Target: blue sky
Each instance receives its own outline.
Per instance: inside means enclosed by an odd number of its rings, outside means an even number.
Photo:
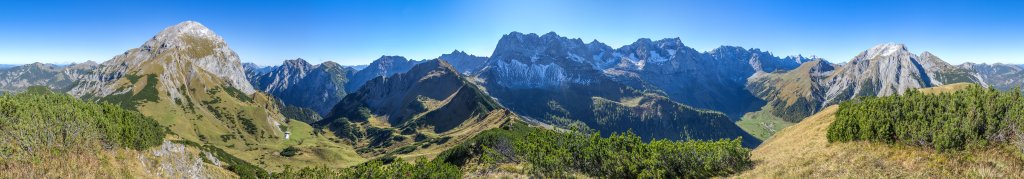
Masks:
[[[835,62],[845,62],[860,52],[879,43],[892,42],[904,43],[915,53],[929,51],[952,63],[973,62],[1024,63],[1024,14],[1018,11],[1024,8],[1023,1],[885,1],[881,0],[837,1],[802,1],[798,0],[762,1],[721,0],[693,1],[522,0],[422,1],[235,1],[225,0],[203,1],[56,1],[44,0],[22,1],[0,0],[0,64],[20,64],[34,62],[65,63],[89,60],[104,61],[131,48],[137,47],[164,28],[186,20],[197,20],[221,35],[244,61],[277,66],[282,60],[300,57],[316,63],[329,60],[349,65],[368,63],[382,55],[400,55],[416,59],[433,58],[456,49],[489,57],[501,35],[514,31],[529,33],[555,32],[563,36],[582,39],[587,42],[596,39],[616,48],[642,38],[658,39],[680,37],[686,45],[704,52],[725,44],[766,50],[780,56],[801,54],[819,56]]]

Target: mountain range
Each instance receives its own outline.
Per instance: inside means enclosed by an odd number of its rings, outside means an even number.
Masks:
[[[512,32],[502,36],[489,56],[479,56],[456,50],[433,59],[411,60],[401,56],[383,56],[364,66],[343,66],[330,61],[314,65],[301,58],[287,60],[274,67],[242,62],[221,36],[196,21],[187,21],[165,28],[137,48],[130,49],[102,63],[89,62],[66,65],[36,63],[0,69],[0,92],[22,92],[34,86],[43,86],[90,102],[107,103],[138,112],[155,120],[171,134],[168,140],[198,142],[268,169],[279,170],[293,166],[318,166],[346,167],[371,160],[446,155],[446,150],[475,145],[479,134],[524,123],[558,131],[596,132],[606,137],[629,132],[646,141],[665,139],[670,141],[736,139],[745,147],[754,148],[786,126],[795,124],[832,106],[861,97],[880,97],[898,95],[910,90],[960,83],[971,83],[1006,91],[1024,84],[1024,66],[1011,64],[949,64],[930,52],[912,53],[904,44],[886,43],[867,49],[845,63],[836,64],[820,58],[799,55],[781,57],[761,49],[725,46],[702,52],[683,44],[680,38],[654,40],[643,38],[616,49],[596,40],[586,43],[577,38],[562,37],[553,32],[542,34]],[[282,151],[290,151],[301,154],[287,157]]]
[[[979,72],[969,68],[962,68],[948,64],[929,52],[924,52],[919,55],[911,53],[904,44],[887,43],[878,45],[862,52],[844,65],[837,65],[821,60],[808,62],[791,71],[761,74],[752,77],[747,88],[768,102],[773,114],[788,121],[796,122],[825,107],[861,96],[885,96],[900,94],[909,89],[924,88],[956,83],[975,83],[985,85],[987,80],[981,74],[1002,76],[1006,74],[997,74],[987,71]]]
[[[334,132],[339,137],[347,139],[368,153],[378,149],[383,154],[386,150],[410,146],[419,147],[417,142],[447,138],[436,144],[451,145],[467,139],[484,130],[493,128],[517,118],[516,115],[505,109],[476,86],[467,80],[447,62],[442,60],[432,60],[419,63],[404,73],[400,73],[386,77],[382,76],[370,80],[358,90],[346,96],[318,126],[324,126]],[[429,149],[429,144],[421,147]]]

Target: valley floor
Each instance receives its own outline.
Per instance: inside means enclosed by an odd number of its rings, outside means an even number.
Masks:
[[[794,125],[795,123],[786,121],[781,118],[772,115],[770,106],[764,106],[761,110],[747,113],[738,121],[736,123],[740,128],[761,140],[766,140],[776,133],[787,127]]]

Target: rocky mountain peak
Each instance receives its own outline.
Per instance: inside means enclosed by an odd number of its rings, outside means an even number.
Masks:
[[[370,66],[383,65],[394,63],[398,63],[405,62],[409,61],[409,60],[402,56],[388,56],[384,55],[386,56],[382,56],[370,64]]]
[[[558,35],[558,34],[552,31],[550,32],[543,34],[545,35],[539,36],[543,39],[548,40],[554,40],[561,39],[565,38]]]
[[[436,59],[441,59],[449,63],[458,71],[465,74],[473,73],[479,71],[489,59],[488,57],[482,57],[466,53],[467,52],[461,51],[456,50],[449,54],[443,54]]]
[[[816,60],[820,60],[824,61],[825,60],[816,56],[806,57],[802,55],[796,55],[794,56],[788,56],[783,59],[783,60],[797,62],[795,63],[801,64],[807,62],[815,61]]]
[[[433,60],[429,60],[422,63],[418,65],[414,66],[410,69],[408,73],[424,72],[429,71],[455,72],[456,71],[453,66],[446,61],[444,60],[437,59]]]
[[[185,21],[178,24],[166,28],[157,35],[157,37],[183,36],[187,36],[200,37],[210,39],[222,39],[211,30],[205,26],[195,21]]]
[[[354,74],[349,83],[345,85],[347,91],[353,91],[357,90],[366,82],[380,76],[387,77],[398,73],[402,73],[407,71],[415,65],[423,61],[413,61],[401,56],[382,56]]]
[[[904,44],[896,43],[883,43],[885,44],[880,44],[873,47],[861,53],[858,57],[862,59],[876,59],[880,57],[886,57],[907,56],[912,55]]]
[[[186,21],[166,28],[157,34],[143,45],[143,49],[160,53],[168,49],[189,48],[202,48],[206,49],[226,47],[223,38],[215,34],[213,31],[199,23],[194,21]]]
[[[326,61],[320,64],[321,67],[332,68],[343,68],[343,66],[335,62],[331,61]]]
[[[287,60],[286,59],[282,65],[282,66],[292,68],[303,68],[303,69],[312,67],[312,65],[308,63],[308,62],[301,58],[296,58],[298,59]]]
[[[252,94],[257,92],[248,81],[243,67],[237,54],[229,48],[222,38],[203,25],[193,21],[187,21],[166,28],[158,33],[138,48],[129,50],[103,63],[98,72],[99,77],[88,79],[92,82],[82,82],[88,85],[78,86],[69,93],[78,96],[88,95],[97,96],[105,96],[117,93],[124,93],[117,84],[117,80],[125,75],[143,75],[152,74],[157,75],[160,84],[158,86],[168,93],[173,99],[182,99],[185,92],[179,90],[180,86],[189,84],[198,78],[216,77],[220,79],[214,81],[225,81],[225,85],[236,88],[246,94]]]
[[[457,49],[454,50],[450,53],[448,54],[453,55],[469,55],[463,51],[461,51]]]

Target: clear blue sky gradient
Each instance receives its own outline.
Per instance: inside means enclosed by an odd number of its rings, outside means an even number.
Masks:
[[[938,0],[904,1],[869,0],[831,1],[804,1],[794,0],[772,1],[709,0],[695,1],[520,0],[412,1],[165,1],[59,1],[41,0],[21,1],[5,0],[0,3],[0,64],[19,64],[35,62],[64,63],[90,60],[102,62],[131,48],[136,48],[164,28],[186,20],[199,21],[222,36],[244,61],[277,66],[282,60],[300,57],[316,63],[329,60],[348,65],[366,64],[382,55],[400,55],[415,59],[433,58],[456,49],[489,57],[501,35],[511,32],[544,33],[553,31],[563,36],[582,39],[586,42],[596,39],[613,47],[629,44],[640,38],[658,39],[680,37],[686,45],[704,52],[725,44],[766,50],[780,56],[797,55],[816,55],[834,62],[845,62],[860,52],[879,43],[892,42],[904,43],[915,53],[929,51],[952,63],[973,62],[1024,63],[1024,1],[944,1]]]

